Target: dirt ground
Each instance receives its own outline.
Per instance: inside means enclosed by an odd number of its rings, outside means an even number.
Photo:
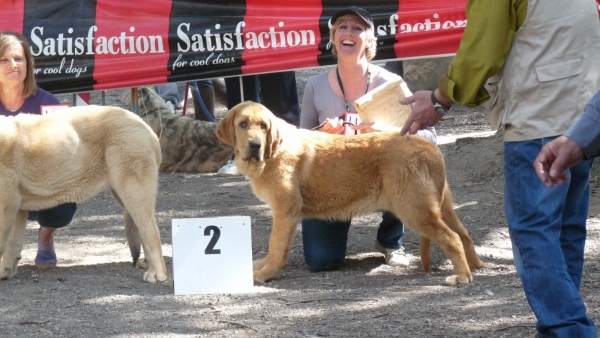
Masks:
[[[453,267],[437,247],[432,250],[433,271],[426,275],[421,268],[418,252],[418,237],[408,229],[403,246],[412,258],[410,268],[387,267],[373,245],[380,217],[376,214],[355,219],[350,231],[346,262],[336,271],[316,273],[309,271],[303,260],[301,230],[296,233],[288,264],[272,282],[255,286],[251,293],[175,296],[173,286],[171,220],[175,218],[211,217],[238,215],[251,217],[253,258],[262,258],[266,252],[272,219],[269,208],[254,197],[245,177],[222,178],[215,174],[181,173],[161,173],[157,204],[157,215],[170,280],[162,285],[142,282],[143,271],[132,267],[121,221],[121,211],[109,194],[104,193],[79,206],[75,220],[57,234],[56,243],[59,265],[53,270],[39,270],[33,264],[36,251],[37,223],[29,222],[20,270],[13,279],[0,282],[0,336],[8,337],[528,337],[534,333],[535,319],[526,302],[513,262],[503,208],[502,141],[490,132],[482,110],[455,107],[437,127],[447,165],[448,179],[455,196],[456,210],[475,242],[477,251],[487,267],[474,273],[474,283],[457,287],[446,286],[442,283]],[[600,323],[599,262],[600,244],[600,201],[595,182],[591,200],[586,262],[581,290],[591,318]],[[299,91],[309,77],[324,69],[298,72]],[[116,91],[109,91],[108,102],[113,105]],[[93,93],[92,102],[99,102],[99,94]],[[217,115],[222,117],[225,108],[220,107]]]

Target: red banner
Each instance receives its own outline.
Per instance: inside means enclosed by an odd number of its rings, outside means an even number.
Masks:
[[[28,38],[35,58],[35,73],[41,87],[53,93],[77,92],[238,75],[297,69],[336,64],[329,45],[329,19],[333,13],[348,6],[357,5],[367,9],[373,17],[378,44],[376,61],[451,55],[456,52],[466,23],[465,10],[466,0],[315,0],[235,0],[221,1],[160,0],[134,1],[112,0],[3,0],[0,15],[0,29],[20,32]]]
[[[377,60],[422,57],[451,54],[456,51],[465,25],[465,0],[380,0],[367,2],[352,0],[241,0],[217,1],[149,0],[144,2],[115,0],[4,0],[3,10],[0,14],[0,30],[12,30],[23,34],[29,39],[34,56],[36,77],[41,87],[54,93],[78,92],[246,74],[252,74],[336,64],[329,47],[329,19],[333,13],[348,6],[357,5],[366,8],[374,18],[378,40]]]

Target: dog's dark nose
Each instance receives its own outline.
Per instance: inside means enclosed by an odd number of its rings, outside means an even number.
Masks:
[[[260,149],[261,147],[261,143],[258,141],[250,141],[249,143],[249,147],[250,149],[255,151]]]

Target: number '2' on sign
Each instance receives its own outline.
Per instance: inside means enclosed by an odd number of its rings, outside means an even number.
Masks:
[[[175,295],[186,294],[228,293],[247,292],[252,291],[253,283],[250,217],[246,216],[231,217],[172,219],[173,266]]]

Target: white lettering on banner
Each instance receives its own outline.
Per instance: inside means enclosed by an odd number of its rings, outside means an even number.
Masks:
[[[316,35],[313,30],[288,31],[276,30],[276,27],[269,27],[268,31],[242,33],[242,30],[246,25],[244,21],[240,21],[236,26],[236,31],[233,33],[213,33],[210,29],[206,29],[204,34],[189,34],[190,28],[190,23],[181,23],[177,28],[177,37],[181,40],[177,44],[177,51],[180,52],[226,51],[233,50],[255,49],[278,48],[314,45],[316,44]],[[216,32],[221,28],[220,24],[215,24]],[[278,27],[283,28],[285,22],[279,22]],[[246,39],[245,44],[242,39],[243,35]],[[235,43],[233,37],[235,34]]]
[[[439,21],[433,21],[428,18],[426,18],[424,22],[411,24],[409,23],[402,23],[398,25],[398,14],[392,14],[389,19],[389,25],[381,25],[377,27],[377,36],[395,35],[400,31],[400,34],[413,33],[424,31],[429,31],[446,29],[461,28],[466,27],[467,20],[444,21],[443,23]],[[439,14],[435,13],[432,17],[436,20],[440,18]],[[389,27],[389,35],[387,30]]]
[[[73,67],[75,59],[71,59],[70,65],[69,67],[65,69],[65,73],[70,74],[75,74],[75,77],[78,77],[83,73],[87,72],[87,67]],[[63,61],[64,63],[64,59],[63,57]]]
[[[223,54],[221,53],[213,59],[215,53],[211,53],[206,59],[197,60],[199,59],[189,61],[190,66],[194,67],[212,65],[226,64],[235,63],[235,57],[228,58],[222,57]],[[184,55],[179,54],[176,59],[172,66],[172,70],[183,67],[189,62],[187,61],[181,61]]]
[[[443,30],[457,28],[462,28],[466,27],[467,20],[445,21],[442,23],[439,21],[433,21],[428,18],[423,22],[411,24],[409,23],[404,23],[398,24],[398,20],[399,18],[397,14],[392,14],[389,18],[389,25],[380,25],[376,27],[376,37],[384,36],[400,34],[413,33],[424,31],[428,31]],[[436,13],[431,16],[437,20],[440,16]],[[331,41],[327,44],[326,49],[331,49]],[[328,22],[329,28],[332,27],[331,21]]]
[[[176,35],[178,39],[176,43],[177,57],[171,66],[172,70],[188,67],[201,67],[214,65],[231,64],[236,61],[235,56],[228,56],[227,52],[234,50],[238,51],[264,49],[293,48],[299,46],[313,46],[317,44],[315,31],[309,30],[284,30],[285,24],[282,20],[276,26],[264,27],[256,31],[243,31],[247,24],[240,20],[235,26],[235,31],[221,32],[222,25],[218,23],[212,28],[204,29],[204,33],[192,33],[191,23],[181,23],[177,26]],[[158,35],[136,35],[134,26],[129,27],[129,32],[124,31],[112,36],[102,35],[97,26],[92,25],[81,36],[77,36],[73,28],[68,28],[66,33],[60,32],[53,36],[44,35],[44,26],[33,27],[30,32],[31,51],[34,56],[64,56],[58,67],[35,68],[35,73],[52,74],[71,74],[77,77],[87,72],[87,67],[75,67],[76,58],[66,59],[70,56],[104,54],[113,55],[166,53],[164,44],[169,37]],[[401,22],[398,14],[389,15],[389,24],[376,26],[376,36],[384,36],[461,28],[466,26],[467,20],[443,20],[438,13],[434,13],[429,17],[425,18],[420,22]],[[183,60],[183,53],[197,53],[200,52],[210,52],[209,56],[190,60]],[[326,48],[331,49],[331,41]]]
[[[221,25],[217,23],[213,29],[206,29],[203,34],[195,33],[190,33],[190,23],[182,23],[177,27],[176,34],[179,40],[177,44],[177,52],[181,53],[192,52],[224,52],[233,50],[278,48],[316,45],[316,33],[311,30],[283,30],[285,25],[283,21],[279,22],[277,27],[270,27],[265,31],[252,31],[243,33],[243,29],[247,24],[243,21],[239,21],[235,28],[235,32],[220,32]],[[55,37],[48,37],[44,35],[44,27],[37,26],[31,29],[30,38],[32,43],[31,50],[34,56],[63,56],[105,54],[130,54],[165,53],[162,35],[134,35],[135,27],[130,27],[128,33],[122,32],[117,36],[97,36],[98,27],[94,25],[89,28],[85,37],[73,37],[74,29],[69,27],[66,34],[60,33]],[[459,28],[465,28],[467,20],[442,21],[439,14],[434,13],[431,18],[425,18],[424,22],[410,23],[400,23],[398,14],[392,14],[389,18],[389,24],[377,26],[376,31],[377,36],[382,36]],[[228,63],[227,59],[219,58],[219,63]],[[174,64],[173,67],[181,67]]]
[[[31,49],[33,56],[38,56],[42,55],[49,56],[57,55],[61,56],[65,55],[70,56],[74,55],[113,54],[128,54],[165,53],[162,37],[158,35],[144,36],[145,35],[136,36],[128,35],[122,31],[119,36],[94,36],[98,30],[97,26],[91,26],[86,37],[65,37],[63,33],[59,33],[56,38],[49,37],[44,39],[44,27],[34,27],[31,31],[30,39],[32,43]],[[135,27],[129,27],[130,34],[135,31]],[[70,27],[67,32],[72,35],[74,30]]]
[[[66,58],[63,56],[59,67],[51,67],[43,68],[43,70],[39,68],[34,68],[34,74],[37,74],[41,72],[44,74],[63,74],[63,68],[66,62]],[[83,73],[87,73],[87,67],[74,67],[75,60],[71,58],[70,64],[64,71],[64,73],[69,74],[75,74],[75,77],[79,77]]]

